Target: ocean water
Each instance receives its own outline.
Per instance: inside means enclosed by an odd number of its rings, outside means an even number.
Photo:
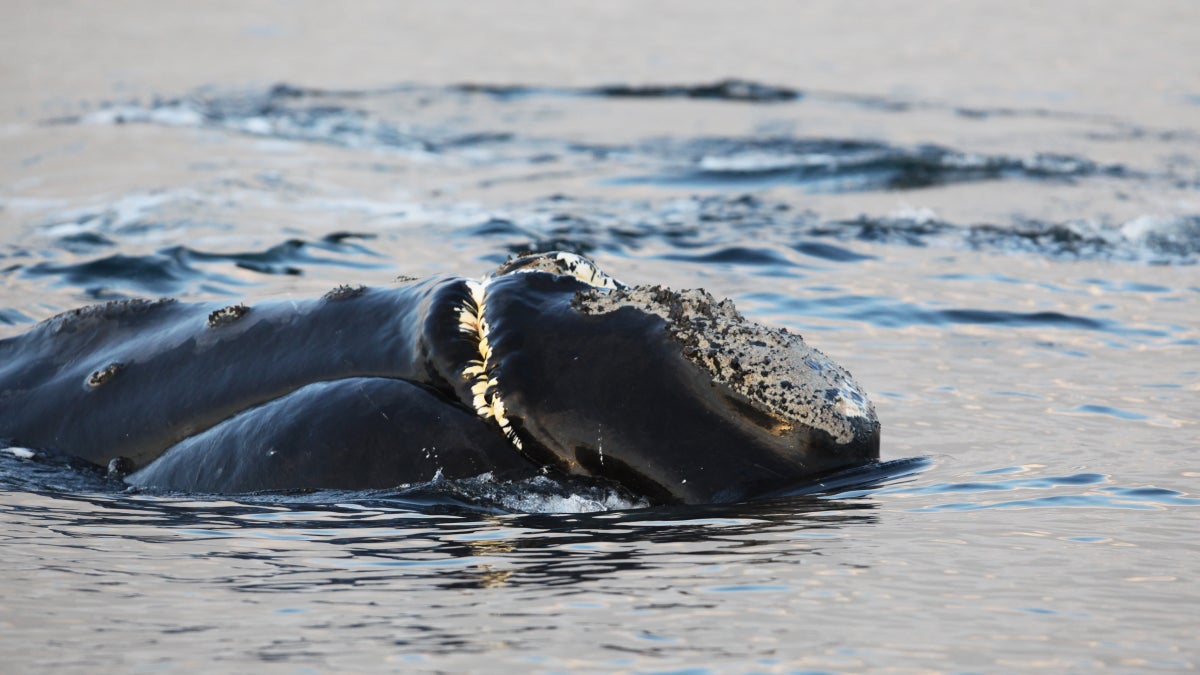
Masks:
[[[148,43],[172,64],[153,71],[117,37],[89,37],[86,8],[69,18],[31,7],[17,11],[17,26],[57,25],[96,80],[46,74],[56,58],[10,28],[7,42],[50,61],[18,60],[0,75],[17,84],[47,76],[45,89],[15,87],[0,132],[0,339],[81,304],[130,297],[241,301],[315,296],[343,283],[379,285],[441,272],[479,277],[517,251],[569,250],[589,255],[622,281],[707,289],[759,322],[790,328],[849,369],[871,394],[883,425],[883,467],[802,495],[723,506],[652,507],[608,490],[536,480],[514,485],[483,478],[365,493],[328,492],[227,497],[133,492],[84,468],[0,451],[0,651],[6,672],[482,672],[1193,672],[1200,664],[1200,460],[1200,81],[1183,27],[1200,19],[1185,3],[1127,16],[1123,28],[1098,27],[1079,6],[1079,35],[1045,35],[1028,11],[888,14],[887,4],[863,3],[927,40],[895,56],[896,84],[882,76],[891,37],[881,29],[845,35],[859,50],[843,62],[782,59],[782,34],[761,16],[744,19],[767,37],[726,60],[684,55],[689,41],[630,24],[625,42],[658,70],[596,47],[597,62],[570,47],[581,28],[564,12],[503,17],[464,30],[475,54],[517,24],[540,29],[564,54],[490,63],[430,45],[453,33],[439,14],[405,17],[431,27],[364,72],[311,66],[310,22],[229,11],[197,22],[197,35],[220,38],[228,28],[252,45],[213,62],[162,43],[164,27],[178,27],[174,10],[145,16]],[[853,22],[832,9],[776,10],[824,47],[819,29]],[[705,14],[646,13],[692,31],[728,24],[719,7]],[[961,50],[975,30],[984,46],[1018,35],[1031,41],[984,59]],[[346,24],[306,3],[293,4],[335,24],[378,39],[372,13]],[[423,45],[444,60],[412,70],[385,68]],[[1116,66],[1092,47],[1097,36],[1133,50]],[[621,19],[590,8],[597,28]],[[984,87],[981,72],[1013,75]],[[272,65],[284,53],[302,65]]]

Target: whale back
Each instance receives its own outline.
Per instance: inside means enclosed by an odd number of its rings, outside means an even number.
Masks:
[[[146,466],[168,448],[246,410],[284,396],[308,384],[357,377],[378,377],[409,380],[448,390],[439,372],[454,369],[454,344],[442,348],[426,329],[441,324],[430,316],[447,310],[466,289],[462,279],[441,277],[397,288],[342,288],[316,299],[271,301],[248,306],[133,300],[86,307],[52,317],[25,334],[0,341],[0,440],[80,458],[102,466],[116,458],[126,458],[135,469]]]

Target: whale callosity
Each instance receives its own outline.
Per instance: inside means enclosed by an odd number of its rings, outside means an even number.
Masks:
[[[494,420],[509,441],[518,449],[522,449],[522,443],[506,414],[504,403],[500,396],[499,385],[492,361],[492,352],[489,340],[489,326],[485,315],[487,281],[468,281],[469,296],[458,310],[460,331],[475,343],[478,357],[469,361],[462,371],[461,376],[471,383],[472,405],[477,414],[486,420]]]

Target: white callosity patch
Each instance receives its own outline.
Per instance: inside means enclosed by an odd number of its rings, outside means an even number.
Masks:
[[[749,321],[737,312],[730,300],[718,302],[704,290],[673,291],[659,286],[638,286],[612,292],[581,294],[574,305],[581,311],[591,314],[604,314],[629,306],[667,320],[671,338],[680,345],[683,356],[708,371],[715,382],[722,383],[788,423],[797,423],[828,432],[839,444],[854,440],[854,418],[876,419],[874,409],[862,390],[846,370],[787,330],[766,327]]]
[[[625,284],[604,272],[592,261],[582,256],[567,252],[553,252],[551,253],[522,256],[507,262],[496,271],[495,277],[513,273],[532,272],[538,271],[575,278],[593,287],[613,290],[628,288]]]
[[[505,408],[499,394],[498,382],[494,375],[488,325],[485,314],[487,280],[482,282],[468,281],[470,297],[459,310],[459,330],[476,340],[479,358],[471,361],[462,371],[463,377],[471,381],[472,404],[477,413],[484,419],[494,419],[510,442],[519,449],[523,446],[505,413]]]

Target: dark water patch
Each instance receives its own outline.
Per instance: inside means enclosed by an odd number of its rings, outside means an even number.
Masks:
[[[1200,260],[1200,216],[1165,218],[1141,217],[1118,225],[1083,221],[1054,223],[1020,220],[1008,226],[993,224],[956,225],[924,212],[879,217],[865,215],[849,220],[826,220],[811,211],[793,209],[789,204],[748,194],[733,197],[709,194],[673,200],[620,202],[548,198],[509,212],[503,219],[487,219],[456,232],[462,236],[488,238],[511,252],[526,250],[550,250],[556,246],[579,252],[604,251],[628,257],[647,247],[666,248],[665,258],[678,255],[690,260],[719,248],[744,246],[747,241],[757,242],[755,247],[774,251],[769,257],[788,258],[788,250],[827,261],[853,263],[874,259],[872,255],[830,242],[834,240],[905,246],[963,248],[1007,254],[1026,253],[1071,260],[1114,260],[1168,264],[1194,264]],[[1157,292],[1152,286],[1129,283],[1119,290]]]
[[[826,243],[813,241],[794,244],[792,248],[803,254],[835,262],[857,262],[877,259],[877,257],[856,252],[846,248]]]
[[[1120,292],[1151,293],[1155,294],[1172,292],[1170,288],[1165,286],[1133,281],[1114,280],[1106,279],[1089,278],[1081,280],[1083,283],[1099,287],[1108,292]]]
[[[800,266],[775,249],[764,247],[728,246],[713,250],[690,253],[675,253],[658,256],[662,259],[696,263],[731,264],[755,266],[769,266],[786,268]]]
[[[120,481],[108,478],[101,468],[81,461],[53,454],[6,446],[4,439],[0,439],[0,490],[16,490],[32,492],[98,493],[119,493],[124,487]]]
[[[29,324],[34,322],[34,319],[16,309],[8,308],[0,308],[0,324],[8,325]]]
[[[697,226],[664,222],[656,217],[639,214],[634,218],[606,209],[591,210],[587,204],[567,212],[557,200],[536,209],[534,213],[515,216],[511,219],[489,219],[479,224],[460,229],[459,233],[465,236],[487,238],[510,253],[541,252],[561,250],[587,254],[602,250],[617,254],[626,255],[638,249],[647,241],[666,242],[670,247],[690,249],[712,243],[712,239],[701,238]]]
[[[469,236],[485,237],[504,236],[529,236],[531,232],[519,226],[511,220],[499,218],[489,218],[488,220],[478,225],[471,227],[464,232]]]
[[[497,84],[478,82],[474,83],[469,82],[446,86],[446,91],[470,94],[479,94],[503,100],[507,100],[535,96],[563,96],[578,95],[579,91],[568,88],[514,84]]]
[[[671,83],[643,84],[621,83],[587,87],[573,87],[521,84],[464,83],[445,87],[444,91],[484,95],[503,100],[537,97],[593,97],[619,99],[687,99],[776,104],[809,100],[853,106],[866,110],[887,113],[903,113],[919,111],[944,111],[958,117],[975,120],[1002,118],[1049,119],[1115,126],[1125,124],[1118,118],[1111,115],[1036,107],[986,106],[965,106],[939,101],[876,94],[814,89],[801,89],[740,78],[729,78],[706,83]],[[377,94],[420,91],[429,95],[437,95],[437,88],[414,85],[400,85],[376,90],[328,91],[279,85],[309,95],[359,96]]]
[[[758,292],[743,296],[749,300],[765,304],[780,312],[799,317],[817,317],[859,321],[885,328],[902,328],[918,325],[945,327],[958,324],[1024,328],[1053,329],[1071,331],[1097,331],[1124,336],[1147,337],[1168,337],[1167,331],[1133,328],[1112,320],[1073,315],[1053,311],[1033,312],[1020,312],[971,308],[936,309],[886,296],[862,295],[831,295],[807,298],[771,292]]]
[[[545,218],[540,218],[526,226],[519,226],[512,221],[492,219],[467,231],[470,235],[508,240],[504,247],[508,253],[518,255],[548,252],[558,250],[587,255],[602,247],[614,248],[619,246],[599,222],[591,218],[564,213],[557,213]]]
[[[1044,396],[1039,395],[1026,392],[1014,391],[993,391],[992,394],[997,396],[1017,398],[1021,398],[1031,400],[1039,400],[1037,401],[1045,400]]]
[[[1059,257],[1135,259],[1153,263],[1179,263],[1194,264],[1200,254],[1200,215],[1169,218],[1142,217],[1113,227],[1089,221],[1075,221],[1063,223],[1046,223],[1034,221],[1020,221],[1013,227],[1001,227],[993,225],[974,225],[965,233],[968,244],[977,248],[1006,248],[1017,251],[1037,251]]]
[[[91,297],[97,299],[116,299],[125,297],[119,289],[153,295],[175,295],[185,291],[203,289],[227,295],[229,286],[242,286],[247,282],[205,267],[211,263],[230,263],[239,268],[270,275],[301,275],[309,266],[337,266],[355,269],[382,269],[388,265],[379,261],[380,255],[353,240],[371,236],[340,232],[327,235],[316,241],[290,239],[261,251],[226,253],[208,252],[181,245],[161,249],[151,254],[137,255],[116,254],[76,263],[42,262],[22,268],[21,274],[28,277],[56,278],[59,285],[78,287]],[[313,251],[324,251],[333,255],[316,255]]]
[[[521,255],[561,250],[583,255],[593,253],[599,245],[594,224],[586,221],[573,219],[571,225],[563,225],[563,219],[557,220],[554,226],[546,228],[522,227],[510,220],[492,218],[481,224],[467,228],[462,233],[468,236],[481,237],[492,239],[508,240],[502,247],[510,254]],[[493,257],[488,257],[488,261],[497,262]]]
[[[58,241],[59,246],[68,251],[78,254],[91,253],[97,249],[117,245],[114,241],[103,235],[96,232],[80,232],[60,237]]]
[[[168,252],[143,255],[132,255],[117,254],[81,263],[67,264],[41,263],[25,268],[24,275],[34,277],[57,277],[60,284],[82,288],[95,298],[107,298],[110,286],[119,286],[154,295],[172,295],[192,284],[200,275],[198,271],[190,267],[182,257]],[[222,283],[232,283],[231,279],[223,279]]]
[[[670,98],[724,101],[748,103],[779,103],[796,101],[803,98],[803,92],[792,88],[737,78],[729,78],[708,83],[624,84],[614,84],[586,87],[571,87],[517,84],[463,83],[445,87],[446,91],[470,94],[480,94],[503,100],[509,100],[539,96],[546,97],[590,97],[620,99],[659,99]],[[427,93],[436,94],[436,89],[426,88]]]
[[[805,230],[806,234],[885,243],[924,246],[932,244],[964,245],[975,250],[994,250],[1006,253],[1032,253],[1056,258],[1077,259],[1107,259],[1164,264],[1195,264],[1200,258],[1200,214],[1165,218],[1142,217],[1119,224],[1107,224],[1090,221],[1074,221],[1055,223],[1027,220],[1020,220],[1011,225],[981,224],[958,226],[935,218],[892,216],[882,217],[862,216],[853,220],[829,221],[812,225]]]
[[[716,249],[741,246],[748,239],[765,240],[770,251],[752,256],[777,261],[790,259],[791,242],[780,242],[777,230],[794,228],[793,221],[779,217],[791,210],[786,204],[765,202],[751,195],[730,198],[707,196],[667,202],[595,202],[591,200],[574,200],[558,195],[533,203],[529,208],[500,219],[493,218],[458,231],[465,236],[479,236],[503,242],[508,250],[535,249],[557,241],[584,251],[601,250],[628,256],[646,247],[662,248],[657,244],[665,244],[667,251],[686,251],[680,255],[691,257],[694,250],[711,249],[695,255],[704,255]],[[842,247],[815,242],[804,242],[797,250],[814,256],[851,260],[856,254]]]
[[[764,103],[786,102],[799,100],[804,95],[800,91],[785,87],[771,85],[740,79],[727,79],[712,83],[687,85],[674,84],[658,85],[610,85],[593,88],[584,91],[593,95],[615,98],[679,98]]]
[[[1189,497],[1186,493],[1170,489],[1154,487],[1143,487],[1131,488],[1116,486],[1110,486],[1101,489],[1117,498],[1151,504],[1200,506],[1200,498]]]
[[[936,312],[944,322],[988,325],[995,324],[1018,327],[1051,327],[1067,329],[1094,330],[1112,330],[1113,326],[1108,322],[1085,317],[1069,315],[1057,312],[1031,312],[1027,313],[992,310],[962,309],[951,309]]]
[[[401,84],[376,88],[340,89],[304,86],[285,82],[279,82],[269,87],[268,96],[276,100],[288,99],[321,98],[363,98],[419,90],[418,86]]]
[[[989,492],[1029,489],[1050,489],[1062,486],[1086,486],[1103,484],[1110,481],[1107,475],[1094,473],[1080,473],[1067,475],[997,481],[981,481],[950,483],[939,483],[927,486],[895,489],[908,494],[943,494]]]
[[[926,485],[884,486],[869,493],[879,497],[888,495],[919,496],[941,496],[962,495],[972,497],[971,501],[958,501],[919,507],[910,510],[916,512],[969,511],[988,509],[1074,508],[1078,507],[1153,510],[1169,506],[1200,506],[1200,499],[1190,497],[1179,491],[1157,487],[1127,487],[1113,484],[1112,476],[1098,473],[1080,473],[1064,475],[985,481],[943,482]],[[1031,491],[1052,490],[1060,494],[989,501],[999,493]],[[979,471],[977,475],[985,476],[1024,472],[1022,467],[1008,467],[989,471]]]
[[[938,237],[955,232],[958,228],[950,223],[934,219],[921,217],[872,217],[863,215],[853,220],[829,221],[812,224],[807,229],[806,234],[813,236],[830,236],[845,239],[854,239],[876,243],[899,244],[920,247],[927,245]]]
[[[1118,321],[1065,314],[1058,312],[1016,312],[997,310],[959,309],[928,311],[925,315],[932,324],[957,324],[998,325],[1008,327],[1052,328],[1071,331],[1075,330],[1098,331],[1125,336],[1156,337],[1165,337],[1169,335],[1166,331],[1131,328]]]
[[[938,280],[949,281],[961,281],[970,283],[981,282],[994,282],[1010,284],[1023,284],[1028,282],[1017,278],[997,273],[982,274],[962,273],[948,273],[944,274],[931,275],[927,278]],[[1057,287],[1048,286],[1042,285],[1049,290],[1062,290]]]
[[[1150,419],[1148,416],[1138,413],[1109,406],[1088,404],[1084,404],[1062,412],[1069,414],[1101,415],[1129,421],[1142,421]]]
[[[1160,510],[1170,506],[1200,506],[1200,499],[1177,497],[1164,498],[1157,489],[1148,493],[1128,493],[1109,491],[1103,494],[1058,495],[992,502],[961,502],[942,504],[913,510],[914,512],[969,511],[997,509],[1047,509],[1070,508],[1092,508],[1138,510]],[[1168,493],[1174,491],[1162,491]]]
[[[361,245],[347,242],[352,239],[370,236],[351,233],[334,233],[314,242],[297,239],[290,239],[261,251],[236,253],[214,253],[201,251],[184,246],[172,247],[161,252],[193,262],[211,262],[215,261],[232,262],[238,267],[266,274],[278,274],[297,275],[303,274],[304,267],[314,265],[331,265],[359,269],[378,269],[388,266],[382,263],[314,255],[313,250],[344,254],[348,253],[364,257],[379,258],[379,254]]]
[[[860,139],[808,139],[788,137],[756,138],[711,137],[687,140],[663,139],[643,144],[634,151],[665,163],[656,174],[617,179],[617,183],[650,184],[732,189],[759,188],[781,185],[799,185],[811,191],[836,193],[881,190],[910,190],[948,184],[1014,178],[1041,180],[1069,180],[1093,176],[1131,177],[1134,173],[1120,165],[1101,165],[1083,158],[1042,152],[1028,157],[991,156],[966,153],[931,144],[907,147]]]

